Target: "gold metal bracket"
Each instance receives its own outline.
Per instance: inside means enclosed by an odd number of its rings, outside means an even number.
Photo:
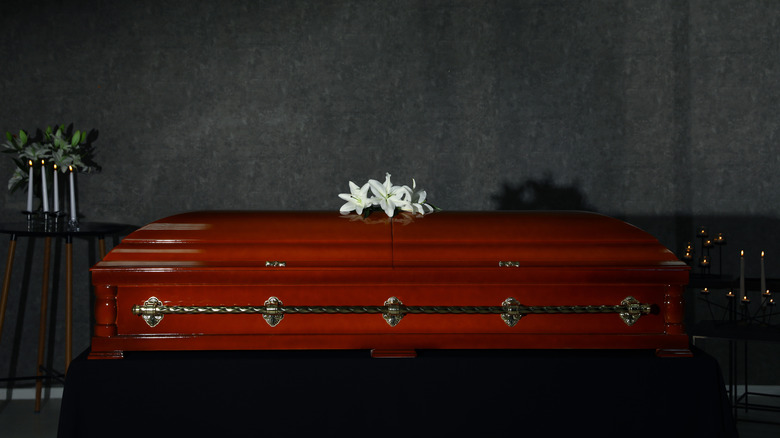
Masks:
[[[156,297],[153,296],[148,299],[140,306],[137,305],[133,306],[133,313],[141,316],[146,323],[151,327],[155,327],[162,320],[164,315],[160,310],[165,307],[162,302]]]
[[[500,314],[501,319],[505,322],[507,326],[514,327],[523,315],[519,311],[520,304],[515,298],[510,297],[502,302],[502,307],[505,312]]]
[[[283,303],[276,297],[272,296],[264,302],[265,310],[263,317],[268,324],[272,327],[274,327],[284,318]]]
[[[628,326],[632,326],[643,314],[649,314],[651,310],[651,306],[647,304],[643,304],[635,298],[630,295],[620,302],[624,310],[618,313],[621,318]]]
[[[516,261],[499,261],[498,265],[500,266],[498,267],[518,267],[520,266],[520,262]]]
[[[384,305],[386,310],[383,313],[383,317],[386,321],[391,327],[395,327],[401,320],[404,316],[404,312],[402,310],[403,303],[399,299],[395,297],[391,297],[385,301]]]
[[[266,261],[265,264],[266,267],[286,267],[286,262],[282,261]]]

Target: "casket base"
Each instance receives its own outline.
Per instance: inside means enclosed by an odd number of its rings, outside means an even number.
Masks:
[[[416,350],[431,349],[543,349],[653,349],[659,357],[691,357],[688,335],[651,334],[643,335],[583,334],[407,334],[381,335],[354,334],[348,335],[337,334],[275,335],[187,335],[94,337],[89,359],[117,359],[123,357],[123,351],[244,350],[371,350],[374,357],[414,357]]]

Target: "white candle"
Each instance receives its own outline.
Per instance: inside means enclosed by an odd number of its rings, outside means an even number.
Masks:
[[[41,169],[42,191],[42,195],[43,209],[44,213],[49,213],[48,193],[46,173],[45,166],[45,160],[41,160],[42,167]]]
[[[59,200],[58,179],[58,172],[57,165],[53,163],[53,211],[58,214],[59,210]]]
[[[745,280],[744,271],[745,267],[744,260],[744,250],[741,250],[740,257],[740,296],[744,296],[745,294]]]
[[[30,160],[28,160],[29,165],[28,184],[27,212],[32,212],[33,202],[33,193],[34,189],[33,176],[33,162]]]
[[[72,166],[69,166],[69,172],[70,170],[69,179],[70,201],[70,220],[75,223],[77,220],[76,201],[74,177],[75,172]]]
[[[760,291],[762,294],[767,291],[766,290],[766,286],[765,267],[764,260],[765,252],[763,251],[761,252],[760,269]]]

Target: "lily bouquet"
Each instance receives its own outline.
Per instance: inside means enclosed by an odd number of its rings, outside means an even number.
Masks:
[[[359,215],[366,217],[372,212],[378,210],[384,211],[389,217],[393,217],[397,210],[406,211],[423,215],[438,210],[438,209],[426,201],[427,194],[425,190],[418,190],[414,178],[412,182],[412,187],[405,185],[401,186],[393,185],[390,179],[391,175],[387,172],[384,183],[371,179],[361,187],[351,181],[349,182],[350,192],[337,195],[346,202],[340,209],[340,214],[348,214],[353,211]],[[369,189],[372,195],[369,196]]]

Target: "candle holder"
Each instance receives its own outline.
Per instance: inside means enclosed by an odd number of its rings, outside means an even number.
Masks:
[[[709,273],[710,264],[710,260],[708,255],[705,255],[700,258],[699,262],[699,266],[702,268],[702,272],[705,273]]]
[[[746,291],[739,294],[735,293],[735,289],[730,289],[724,294],[715,294],[707,287],[700,289],[699,298],[706,303],[709,319],[719,326],[752,327],[763,329],[770,328],[776,330],[780,328],[773,320],[774,316],[775,302],[772,292],[767,290],[759,295],[761,299],[751,299],[751,291]],[[719,316],[715,313],[722,311]]]
[[[690,241],[684,245],[680,258],[682,260],[694,268],[698,267],[693,264],[694,254],[700,253],[698,260],[699,275],[706,276],[712,275],[713,258],[710,253],[711,249],[716,246],[718,247],[718,277],[722,276],[723,271],[722,266],[722,246],[726,244],[726,239],[723,233],[719,233],[713,238],[709,237],[710,235],[707,226],[701,226],[696,229],[694,241],[698,240],[698,246],[701,251],[697,251],[696,245]]]
[[[68,223],[67,223],[69,230],[76,231],[80,230],[79,229],[79,223],[78,219],[69,218]]]

